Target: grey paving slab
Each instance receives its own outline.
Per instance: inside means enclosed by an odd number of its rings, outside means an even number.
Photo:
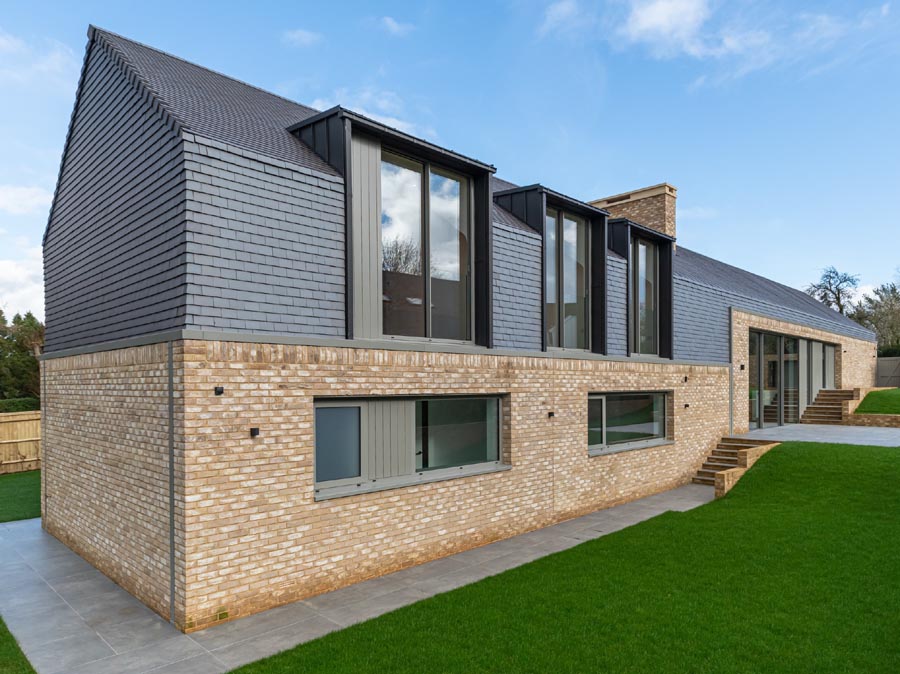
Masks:
[[[477,548],[191,634],[181,633],[40,528],[40,519],[0,524],[0,613],[39,674],[217,674],[268,656],[352,624],[367,620],[435,595],[467,585],[672,510],[686,510],[713,500],[713,489],[698,485],[690,485]]]
[[[852,426],[801,424],[791,424],[784,426],[755,430],[741,436],[746,438],[786,441],[800,441],[866,445],[892,447],[900,447],[900,428],[883,428]]]

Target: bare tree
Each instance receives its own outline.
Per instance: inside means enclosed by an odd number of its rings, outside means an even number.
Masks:
[[[838,271],[835,267],[830,266],[823,270],[820,280],[807,286],[805,292],[832,308],[845,315],[852,309],[852,297],[859,284],[859,276]]]
[[[420,275],[422,267],[422,259],[421,249],[417,241],[410,238],[397,237],[382,244],[383,271]]]

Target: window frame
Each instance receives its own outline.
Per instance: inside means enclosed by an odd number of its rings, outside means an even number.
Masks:
[[[475,343],[475,285],[474,281],[475,259],[475,189],[473,176],[452,169],[438,163],[399,151],[386,144],[382,144],[379,159],[378,176],[378,257],[379,273],[383,273],[383,236],[381,218],[383,212],[381,176],[381,163],[396,158],[400,166],[414,164],[421,168],[421,227],[422,265],[424,281],[425,336],[395,335],[385,333],[383,319],[383,301],[378,304],[381,337],[385,339],[415,342],[427,342],[470,345]],[[467,235],[468,249],[466,257],[467,267],[465,279],[467,306],[466,313],[467,323],[466,328],[467,338],[463,340],[449,338],[433,337],[431,270],[430,266],[431,252],[430,180],[433,170],[437,175],[459,181]]]
[[[547,351],[592,352],[592,311],[593,307],[592,268],[592,220],[569,210],[547,203],[544,214],[545,230],[543,234],[543,251],[547,249],[547,222],[553,212],[555,242],[556,296],[556,323],[558,334],[558,345],[551,345],[546,319],[548,293],[547,287],[546,252],[542,260],[544,278],[543,282],[544,290],[542,304],[543,341]],[[564,330],[565,308],[564,235],[563,230],[566,215],[572,220],[583,224],[585,233],[585,288],[586,292],[584,312],[584,330],[585,338],[583,347],[566,347]]]
[[[673,444],[674,440],[670,435],[671,430],[670,419],[670,404],[673,395],[673,391],[612,391],[588,394],[588,402],[587,419],[590,420],[590,401],[595,400],[602,400],[602,431],[603,443],[591,445],[588,438],[588,456],[601,456]],[[625,395],[638,396],[642,395],[653,396],[662,395],[663,423],[663,431],[662,436],[628,442],[609,444],[607,440],[607,396]]]
[[[639,234],[634,234],[631,239],[629,253],[631,261],[630,265],[629,292],[630,302],[629,313],[630,336],[629,355],[660,357],[661,345],[661,273],[660,266],[661,248],[658,242]],[[655,330],[654,341],[657,348],[652,352],[642,352],[640,345],[641,338],[640,325],[640,305],[638,292],[640,268],[638,257],[636,251],[640,243],[654,248],[654,289],[655,299],[654,303],[655,317],[654,326]]]
[[[398,488],[420,484],[508,470],[513,466],[505,460],[506,449],[504,439],[506,394],[491,394],[432,396],[392,396],[340,398],[317,398],[313,400],[314,410],[323,407],[360,407],[360,476],[324,482],[316,482],[316,432],[314,411],[312,432],[313,450],[313,469],[312,474],[315,499],[317,501]],[[489,399],[497,401],[497,460],[430,469],[416,469],[415,438],[411,439],[413,471],[408,474],[379,478],[374,476],[374,468],[369,456],[374,441],[368,435],[369,424],[367,406],[374,402],[389,400],[405,401],[414,406],[417,401],[454,399]]]

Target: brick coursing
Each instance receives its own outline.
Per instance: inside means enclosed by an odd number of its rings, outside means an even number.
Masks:
[[[676,233],[675,204],[677,199],[667,192],[652,196],[619,203],[608,204],[603,206],[613,218],[626,218],[632,221],[658,231],[669,236],[675,237]]]

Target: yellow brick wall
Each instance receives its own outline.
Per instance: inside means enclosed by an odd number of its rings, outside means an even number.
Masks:
[[[745,312],[734,310],[732,314],[732,347],[734,370],[734,424],[736,433],[746,432],[749,428],[749,401],[748,397],[749,379],[749,334],[751,329],[765,331],[835,344],[835,387],[844,389],[875,386],[877,348],[875,343],[823,331]]]
[[[161,615],[169,617],[169,413],[168,356],[166,344],[146,346],[45,360],[42,364],[42,425],[44,464],[42,474],[43,527]],[[175,345],[176,393],[179,386],[181,345]],[[176,432],[176,450],[181,453],[181,433]],[[180,512],[175,530],[182,526]]]
[[[218,620],[234,618],[545,525],[596,509],[687,483],[720,437],[728,431],[728,368],[419,352],[190,341],[185,342],[186,627],[193,630]],[[508,394],[508,448],[513,470],[315,502],[313,473],[313,399],[318,396],[438,395],[447,393]],[[598,457],[587,456],[587,393],[617,390],[671,390],[673,445]],[[249,428],[260,427],[260,437],[250,438]],[[225,386],[224,396],[214,396],[214,386]]]

